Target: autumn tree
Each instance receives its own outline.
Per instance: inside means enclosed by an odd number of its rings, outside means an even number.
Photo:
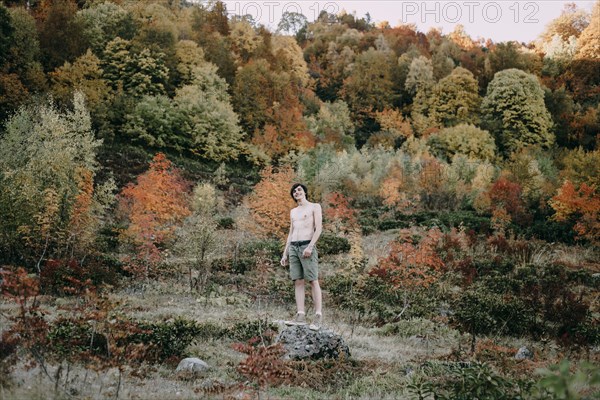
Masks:
[[[568,41],[571,37],[578,38],[590,23],[590,16],[588,12],[582,9],[578,9],[575,3],[566,3],[560,15],[547,24],[544,31],[540,36],[541,43],[547,43],[553,40],[556,36],[564,41]]]
[[[331,192],[324,196],[323,203],[323,215],[325,218],[325,227],[332,227],[329,229],[336,233],[345,232],[347,233],[357,227],[357,219],[356,210],[354,210],[350,204],[350,200],[343,193],[335,191],[337,192]]]
[[[578,188],[568,180],[559,188],[557,194],[548,202],[555,212],[552,218],[557,221],[575,220],[575,224],[573,228],[580,238],[585,238],[596,245],[600,245],[600,195],[595,186],[589,186],[584,182]]]
[[[437,249],[443,236],[438,227],[428,230],[417,242],[409,230],[401,231],[398,239],[391,244],[389,255],[379,259],[377,266],[369,271],[370,275],[380,276],[397,288],[409,289],[426,288],[438,281],[445,268],[445,264],[438,253]]]
[[[102,76],[103,72],[100,66],[100,61],[89,49],[87,53],[79,57],[72,63],[67,62],[62,66],[49,74],[51,81],[51,90],[57,100],[62,104],[66,104],[74,91],[77,90],[84,94],[89,107],[94,110],[109,100],[110,90]]]
[[[378,193],[383,200],[383,204],[389,207],[394,208],[400,211],[407,211],[415,209],[419,202],[419,197],[417,193],[417,188],[418,184],[416,171],[411,167],[410,163],[404,165],[398,159],[390,165],[386,175],[383,180]]]
[[[128,223],[127,228],[120,233],[122,241],[133,246],[135,255],[129,262],[129,267],[134,274],[148,278],[162,257],[162,249],[172,241],[176,228],[190,212],[189,197],[188,193],[189,183],[183,179],[179,170],[166,157],[163,153],[158,153],[151,162],[148,171],[138,176],[136,182],[128,184],[120,193],[120,211]]]
[[[368,146],[381,146],[392,149],[399,147],[400,143],[414,135],[409,119],[405,118],[399,110],[395,109],[384,109],[384,110],[375,114],[375,118],[380,127],[380,131],[372,134],[367,142]]]
[[[554,143],[554,136],[552,132],[552,121],[544,102],[544,93],[536,76],[517,69],[509,69],[497,73],[488,87],[487,93],[482,104],[483,126],[493,134],[501,151],[507,155],[525,146],[535,144],[548,147]]]
[[[597,0],[593,7],[589,25],[582,31],[578,41],[578,49],[575,57],[578,59],[600,59],[600,4]]]
[[[286,238],[289,231],[290,221],[289,219],[290,211],[294,206],[294,202],[290,195],[289,191],[296,178],[295,173],[291,167],[284,167],[276,171],[270,166],[262,170],[260,174],[261,178],[260,182],[255,186],[253,191],[247,200],[252,213],[253,218],[259,225],[260,233],[269,236],[273,236],[282,240]]]
[[[66,61],[71,62],[85,51],[87,47],[83,33],[83,24],[76,18],[77,8],[77,4],[75,0],[54,0],[48,3],[48,8],[40,23],[39,34],[39,38],[43,56],[43,63],[46,70],[52,70],[61,65]]]
[[[357,56],[352,70],[350,74],[344,81],[342,92],[344,99],[348,104],[353,113],[355,118],[359,123],[363,123],[365,119],[374,118],[374,113],[392,107],[396,97],[393,88],[392,74],[396,59],[393,53],[370,49]]]
[[[80,236],[85,240],[99,228],[103,211],[110,201],[110,184],[92,186],[92,181],[98,168],[95,151],[101,143],[94,139],[89,114],[84,103],[84,97],[80,92],[76,92],[73,99],[73,109],[62,112],[50,101],[44,103],[21,108],[7,121],[5,133],[0,140],[0,183],[3,189],[0,193],[0,244],[5,261],[19,259],[38,265],[38,272],[42,262],[48,258],[60,258],[74,253],[73,247],[87,251],[86,246],[77,244],[77,235],[68,232],[88,232]],[[105,199],[99,198],[99,193],[106,193]],[[84,256],[85,252],[77,252],[75,256]]]
[[[485,197],[487,211],[491,213],[492,217],[492,222],[497,229],[502,230],[510,223],[513,222],[522,224],[529,220],[529,216],[524,206],[522,195],[523,190],[520,184],[511,181],[505,177],[501,177],[492,184],[484,195]]]

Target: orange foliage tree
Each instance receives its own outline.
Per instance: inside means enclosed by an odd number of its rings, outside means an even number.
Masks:
[[[427,287],[436,282],[445,268],[445,264],[438,254],[437,249],[443,236],[442,232],[437,228],[432,228],[426,234],[417,244],[413,238],[409,230],[401,230],[399,240],[392,242],[390,252],[388,256],[379,260],[377,267],[371,270],[369,274],[379,276],[389,281],[395,288],[401,288]]]
[[[131,269],[137,273],[143,273],[148,277],[149,267],[159,262],[161,255],[159,247],[172,239],[176,228],[186,216],[191,215],[189,193],[190,183],[183,179],[180,172],[167,158],[163,153],[158,153],[152,161],[148,171],[138,176],[137,183],[130,183],[122,191],[120,195],[120,208],[130,223],[122,233],[122,239],[136,247],[136,260],[132,260]]]
[[[259,226],[258,233],[275,236],[280,239],[285,239],[289,231],[290,222],[289,218],[290,210],[295,204],[289,193],[291,187],[296,179],[296,175],[292,168],[287,166],[276,171],[270,166],[261,171],[261,180],[255,187],[253,192],[248,199],[248,205],[251,210],[252,216]]]
[[[297,99],[293,99],[283,104],[275,104],[272,109],[267,114],[270,118],[270,122],[264,126],[264,131],[256,130],[253,137],[252,143],[264,149],[266,153],[273,157],[279,157],[285,155],[291,150],[305,150],[314,147],[316,143],[316,139],[313,134],[309,131],[302,117],[302,107]]]
[[[327,225],[333,228],[332,230],[337,233],[342,230],[346,232],[357,226],[356,212],[351,206],[347,197],[343,193],[337,192],[331,192],[326,195],[323,201],[324,205],[324,214]]]
[[[501,177],[492,185],[486,194],[488,198],[493,222],[499,226],[503,226],[507,224],[511,221],[526,221],[528,216],[524,207],[522,197],[522,189],[519,184],[510,181],[504,177]]]
[[[419,202],[419,195],[414,192],[415,183],[414,178],[410,173],[406,173],[403,167],[398,163],[394,163],[390,168],[386,177],[383,181],[378,194],[382,197],[384,204],[390,207],[393,207],[400,211],[407,211],[416,208]]]
[[[600,196],[597,192],[594,186],[589,186],[583,182],[577,190],[571,181],[566,180],[558,190],[558,192],[549,202],[550,206],[554,209],[555,213],[553,219],[560,221],[565,221],[571,218],[575,218],[576,222],[574,228],[579,237],[588,239],[596,244],[600,244]]]
[[[71,213],[69,227],[69,242],[73,242],[72,246],[72,250],[78,250],[82,248],[91,246],[94,239],[94,229],[95,223],[92,212],[94,197],[94,193],[93,176],[91,171],[82,168],[77,175],[77,181],[79,192],[75,197]]]

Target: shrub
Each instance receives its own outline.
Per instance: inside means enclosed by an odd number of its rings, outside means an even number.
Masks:
[[[472,335],[472,351],[474,351],[475,339],[477,335],[488,334],[509,334],[518,335],[529,332],[535,320],[535,315],[524,302],[517,297],[495,293],[484,286],[476,284],[461,294],[455,305],[455,313],[452,318],[453,322],[462,330]]]
[[[466,365],[457,364],[440,367],[427,364],[423,367],[423,372],[427,377],[426,383],[417,375],[408,386],[408,391],[419,398],[428,398],[432,396],[436,399],[447,400],[469,400],[473,399],[486,400],[494,400],[498,399],[515,400],[523,398],[522,394],[528,387],[528,382],[512,381],[498,374],[487,363],[475,363]]]
[[[227,334],[228,338],[239,341],[247,341],[253,338],[258,337],[262,339],[262,341],[268,343],[272,340],[277,329],[276,325],[265,320],[253,320],[251,321],[243,321],[235,324],[227,329]]]
[[[219,333],[218,329],[211,325],[206,328],[194,321],[185,319],[180,317],[172,321],[168,321],[155,323],[139,323],[139,326],[144,332],[135,335],[129,339],[132,343],[142,343],[152,345],[152,350],[148,357],[152,361],[158,362],[166,360],[173,357],[179,357],[183,355],[186,348],[198,336],[207,332],[214,332]]]
[[[325,233],[320,236],[318,243],[318,247],[319,255],[332,255],[349,252],[351,247],[348,239],[330,234]]]
[[[235,221],[233,218],[229,217],[222,217],[224,218],[220,218],[217,222],[219,228],[224,229],[234,229],[235,227]]]

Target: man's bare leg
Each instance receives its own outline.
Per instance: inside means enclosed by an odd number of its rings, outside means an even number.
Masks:
[[[300,313],[304,314],[305,312],[305,284],[303,279],[299,279],[294,281],[295,287],[295,297],[297,308],[297,312]]]
[[[318,280],[315,280],[310,282],[312,291],[312,297],[315,309],[315,313],[321,315],[322,313],[322,294],[319,282]]]

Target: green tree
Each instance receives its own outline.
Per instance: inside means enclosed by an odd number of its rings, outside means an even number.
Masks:
[[[257,129],[261,128],[267,120],[267,111],[272,106],[275,94],[274,78],[267,61],[262,59],[251,62],[239,69],[237,73],[233,90],[233,103],[235,111],[240,115],[241,124],[246,132],[253,132]]]
[[[134,37],[137,30],[132,14],[117,4],[110,2],[102,2],[83,9],[78,11],[77,18],[83,24],[83,34],[90,47],[96,55],[101,55],[108,43],[117,37],[126,40],[130,40]]]
[[[164,95],[142,97],[136,104],[132,112],[126,116],[124,131],[135,142],[158,149],[174,149],[178,151],[185,151],[213,161],[224,161],[237,158],[243,134],[239,126],[239,120],[232,108],[225,80],[217,75],[216,67],[208,62],[200,66],[194,67],[191,73],[192,81],[176,91],[176,95],[172,100]]]
[[[433,88],[430,100],[430,117],[434,124],[443,127],[448,127],[456,125],[460,123],[477,123],[478,119],[479,107],[481,103],[481,99],[478,93],[478,83],[472,73],[464,68],[458,67],[452,71],[452,73],[438,82]]]
[[[198,85],[188,85],[178,90],[174,100],[179,110],[183,113],[187,129],[189,129],[190,145],[191,152],[209,160],[222,161],[237,159],[243,135],[239,125],[239,119],[228,100],[222,100],[227,93],[212,93],[208,91],[202,91]],[[216,70],[213,71],[216,76]]]
[[[306,123],[309,130],[322,142],[335,144],[338,149],[353,147],[354,142],[353,135],[355,129],[355,125],[351,119],[350,111],[347,104],[340,99],[334,103],[324,102],[321,106],[317,115],[306,117]]]
[[[51,90],[57,100],[65,104],[71,99],[74,91],[78,90],[84,94],[89,108],[93,110],[108,101],[110,90],[102,76],[103,71],[100,67],[100,60],[89,49],[87,53],[77,58],[72,64],[67,62],[61,67],[49,74],[51,82]]]
[[[296,35],[302,28],[306,27],[308,21],[306,17],[302,13],[292,12],[287,11],[283,13],[277,28],[277,32],[281,32],[290,35]]]
[[[94,139],[90,118],[81,93],[76,92],[73,101],[73,109],[61,112],[50,102],[21,108],[7,121],[5,133],[0,140],[0,184],[3,188],[0,194],[0,246],[5,260],[25,260],[31,265],[37,263],[38,271],[43,260],[50,258],[59,258],[71,253],[73,245],[69,234],[74,213],[79,211],[78,221],[85,219],[81,214],[94,212],[94,204],[102,204],[101,198],[89,197],[89,201],[81,202],[82,197],[93,195],[89,192],[89,183],[98,167],[95,154],[100,142]],[[88,219],[90,228],[97,226],[98,219],[93,223]]]
[[[357,56],[352,71],[348,77],[344,82],[343,90],[344,98],[350,108],[356,116],[366,115],[370,116],[377,111],[383,111],[386,107],[391,107],[395,99],[395,95],[393,91],[392,73],[392,69],[395,65],[395,58],[391,52],[385,52],[376,50],[371,48]]]
[[[13,34],[15,29],[11,23],[11,17],[7,9],[4,5],[0,4],[0,71],[2,71],[4,65],[7,61],[9,57],[9,50],[11,46],[13,39]]]
[[[27,88],[30,92],[40,92],[45,90],[46,80],[40,60],[41,54],[35,19],[23,8],[10,8],[11,23],[14,28],[12,37],[8,63],[7,67],[10,72],[18,75],[20,80]]]
[[[504,42],[493,45],[489,54],[486,72],[489,77],[493,77],[498,72],[507,69],[520,69],[532,73],[538,72],[541,68],[541,60],[538,55],[534,54],[516,42]]]
[[[544,102],[544,92],[536,76],[517,69],[508,69],[497,73],[489,84],[487,93],[482,104],[482,116],[483,126],[493,134],[501,151],[507,155],[528,145],[537,144],[547,148],[554,143],[555,138],[552,132],[553,123]]]
[[[145,95],[152,95],[165,94],[165,85],[168,80],[168,69],[164,63],[164,53],[152,53],[149,49],[145,48],[139,51],[133,47],[129,41],[117,37],[117,38],[108,43],[103,54],[101,66],[104,72],[103,76],[115,90],[121,89],[126,93],[138,97]]]
[[[438,134],[433,134],[428,137],[427,142],[434,154],[443,158],[448,161],[451,161],[455,155],[463,155],[473,159],[486,160],[493,161],[496,156],[496,147],[494,139],[490,133],[475,126],[470,124],[461,124],[456,126],[443,129]]]
[[[435,82],[431,60],[430,60],[423,56],[422,56],[412,59],[407,75],[405,83],[405,88],[410,94],[414,96],[420,91],[429,91],[433,86]]]

